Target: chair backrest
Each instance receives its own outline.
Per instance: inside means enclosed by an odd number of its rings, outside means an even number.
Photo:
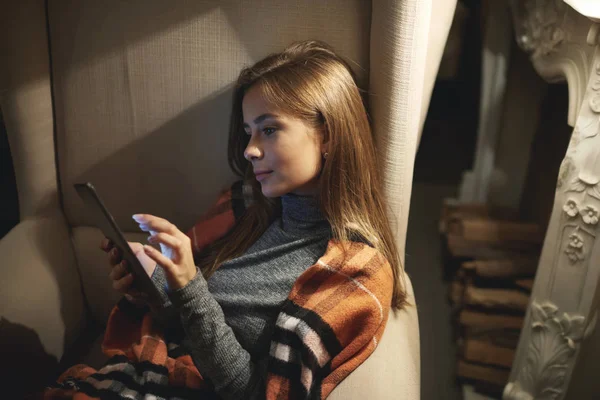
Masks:
[[[69,0],[48,3],[45,16],[36,2],[25,2],[20,11],[46,19],[48,38],[15,50],[21,59],[32,59],[31,65],[5,65],[2,105],[15,167],[22,220],[61,207],[71,227],[72,240],[81,274],[83,289],[94,317],[103,323],[117,298],[106,277],[106,258],[97,248],[102,236],[87,217],[72,185],[77,182],[92,181],[130,240],[143,240],[146,236],[133,233],[136,227],[130,215],[141,212],[164,216],[184,230],[193,224],[222,186],[234,179],[226,161],[227,129],[231,105],[232,84],[241,69],[299,39],[318,39],[326,41],[353,64],[360,86],[369,92],[371,115],[393,230],[402,255],[404,250],[415,153],[418,140],[432,1],[420,0],[308,0],[285,2],[275,0],[251,1],[113,1]],[[418,365],[418,329],[415,310],[411,315],[410,346],[416,347]],[[46,26],[35,25],[39,37]]]

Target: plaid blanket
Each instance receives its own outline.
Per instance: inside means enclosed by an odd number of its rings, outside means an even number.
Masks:
[[[385,327],[391,302],[393,278],[389,263],[377,250],[362,242],[348,242],[347,259],[343,260],[341,242],[331,239],[323,256],[298,277],[278,316],[271,340],[264,397],[268,399],[325,399],[332,390],[374,351]],[[210,386],[201,376],[189,355],[176,343],[169,343],[152,319],[148,309],[133,306],[123,298],[110,314],[102,346],[103,350],[110,358],[106,365],[97,370],[86,365],[75,365],[61,375],[54,386],[45,390],[44,399],[71,398],[76,399],[105,398],[158,399],[162,398],[199,399],[217,398]],[[243,213],[248,200],[240,180],[220,194],[217,201],[188,232],[197,254],[210,243],[227,233]]]

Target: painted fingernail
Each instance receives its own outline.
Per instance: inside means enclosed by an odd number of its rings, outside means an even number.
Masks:
[[[157,242],[157,238],[153,235],[152,235],[147,238],[148,242],[152,243],[156,243]]]
[[[149,230],[149,226],[145,224],[139,224],[140,229],[143,230]]]
[[[141,214],[135,214],[131,217],[135,220],[139,222],[139,221],[143,220],[143,218]]]

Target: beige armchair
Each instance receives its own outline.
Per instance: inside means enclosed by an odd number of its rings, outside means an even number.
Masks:
[[[191,226],[223,185],[235,179],[226,163],[227,128],[232,84],[242,66],[247,65],[296,40],[315,38],[328,42],[353,62],[361,86],[370,91],[369,103],[390,206],[390,215],[400,249],[404,251],[413,169],[423,104],[427,105],[456,1],[447,1],[432,14],[432,0],[236,1],[76,1],[46,2],[29,0],[3,5],[0,14],[2,53],[5,57],[0,64],[0,104],[9,137],[17,181],[21,222],[0,241],[0,346],[4,366],[13,365],[9,372],[0,374],[24,391],[36,389],[67,364],[82,362],[97,366],[102,363],[100,344],[103,325],[118,296],[110,287],[106,257],[98,248],[102,234],[92,224],[72,186],[74,182],[92,181],[130,240],[144,241],[130,217],[135,212],[146,212],[163,216],[185,230]],[[391,315],[383,338],[376,352],[331,394],[330,399],[394,398],[419,399],[420,378],[419,337],[416,307]],[[432,30],[435,42],[427,42]],[[414,297],[407,277],[412,303]]]

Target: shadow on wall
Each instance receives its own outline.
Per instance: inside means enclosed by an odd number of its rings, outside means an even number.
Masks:
[[[184,231],[191,227],[212,199],[207,193],[211,193],[210,188],[219,188],[230,184],[223,177],[230,177],[232,183],[234,177],[232,171],[214,171],[206,167],[222,164],[227,152],[227,131],[223,129],[223,122],[214,117],[231,108],[233,85],[201,101],[170,120],[155,130],[144,135],[137,140],[121,147],[107,157],[100,160],[82,173],[63,180],[62,189],[65,194],[65,213],[73,225],[93,225],[87,215],[79,198],[71,194],[74,190],[72,183],[83,181],[92,181],[100,195],[123,231],[139,232],[138,225],[131,218],[132,214],[142,212],[160,216],[167,219]],[[152,194],[152,199],[143,199],[138,193]],[[106,177],[119,177],[113,180]]]

